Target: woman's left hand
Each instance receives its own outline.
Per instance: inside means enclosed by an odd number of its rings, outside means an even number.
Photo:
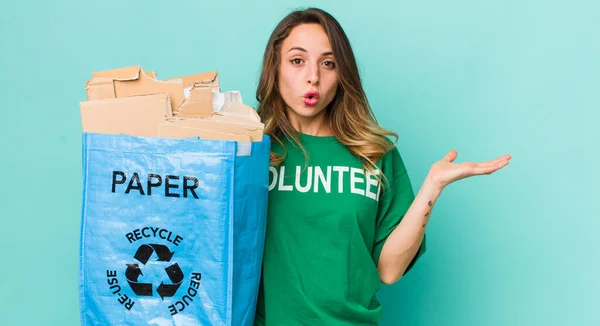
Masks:
[[[472,163],[474,162],[453,163],[458,154],[456,150],[452,150],[441,160],[433,164],[431,167],[428,177],[433,183],[442,188],[454,182],[469,177],[477,175],[488,175],[506,166],[511,158],[508,154],[486,162]]]

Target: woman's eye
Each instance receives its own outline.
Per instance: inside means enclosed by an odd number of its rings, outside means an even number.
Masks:
[[[293,60],[292,58],[291,63],[295,65],[300,64],[302,63],[302,59],[296,58],[294,59]]]
[[[332,61],[326,61],[323,63],[326,67],[331,68],[335,68],[335,63]]]

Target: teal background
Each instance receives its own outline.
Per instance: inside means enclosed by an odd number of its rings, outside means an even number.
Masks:
[[[467,179],[447,187],[435,208],[428,229],[428,252],[406,277],[379,292],[384,306],[383,325],[600,325],[598,215],[600,74],[600,4],[596,1],[318,1],[114,1],[20,1],[4,2],[0,11],[0,89],[3,119],[0,129],[0,193],[2,225],[0,232],[0,325],[78,325],[78,262],[81,190],[81,130],[78,102],[85,100],[84,83],[94,71],[140,64],[163,78],[218,69],[224,90],[240,90],[246,103],[255,106],[254,94],[264,45],[275,24],[294,7],[317,5],[331,12],[346,29],[358,58],[365,87],[374,110],[382,125],[400,133],[399,147],[417,191],[430,165],[454,148],[459,152],[458,161],[482,161],[510,152],[513,157],[511,164],[497,174]]]

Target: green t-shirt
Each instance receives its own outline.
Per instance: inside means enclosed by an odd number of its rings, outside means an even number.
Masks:
[[[384,191],[385,181],[380,185],[372,174],[362,168],[361,161],[334,137],[320,137],[299,133],[300,139],[309,156],[308,163],[301,149],[288,140],[283,138],[287,155],[282,165],[270,168],[268,217],[262,279],[259,294],[255,325],[280,326],[295,325],[326,326],[349,325],[377,325],[381,315],[381,307],[375,295],[381,284],[376,265],[385,240],[406,213],[414,198],[413,190],[403,162],[399,153],[395,148],[384,156],[377,164],[379,171],[386,175],[388,188]],[[409,266],[408,270],[425,251],[425,239],[420,250]],[[283,150],[277,142],[273,141],[272,151],[283,155]]]

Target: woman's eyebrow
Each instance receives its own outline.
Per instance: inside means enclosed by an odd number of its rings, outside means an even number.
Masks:
[[[294,50],[298,50],[304,52],[308,52],[307,50],[301,47],[292,47],[286,52],[290,52]],[[321,54],[321,56],[326,56],[333,55],[333,52],[329,51]]]
[[[304,52],[308,52],[307,50],[301,47],[294,47],[290,48],[287,52],[290,52],[294,50],[298,50]]]

